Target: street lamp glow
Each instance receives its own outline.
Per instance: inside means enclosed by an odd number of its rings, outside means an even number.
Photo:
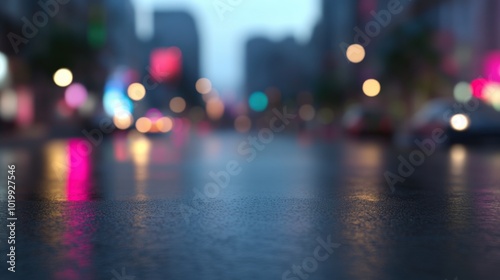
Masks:
[[[66,87],[72,83],[73,79],[73,75],[71,71],[69,69],[65,68],[60,68],[62,69],[57,70],[54,75],[53,78],[55,84],[60,87]]]
[[[364,47],[358,44],[353,44],[349,46],[346,52],[346,55],[349,61],[353,63],[360,63],[365,57],[366,53]]]
[[[145,88],[142,84],[138,83],[133,83],[131,84],[130,84],[127,90],[128,95],[131,99],[135,101],[139,101],[143,99],[146,93],[146,89]]]
[[[381,86],[379,82],[377,80],[373,79],[369,79],[365,81],[363,85],[363,91],[365,95],[369,97],[373,97],[377,96],[380,92],[381,90]]]
[[[145,133],[149,132],[152,127],[152,123],[150,119],[145,117],[140,117],[136,122],[136,128],[139,132],[144,133]]]
[[[165,133],[166,133],[172,130],[174,124],[173,120],[169,117],[161,117],[161,118],[157,120],[155,124],[159,131]]]
[[[197,91],[201,94],[208,94],[212,89],[212,84],[210,80],[206,78],[201,78],[197,81],[195,86]]]
[[[169,105],[172,112],[177,113],[181,113],[185,110],[186,106],[186,101],[181,97],[175,97],[170,101]]]
[[[116,127],[121,130],[125,130],[129,128],[133,123],[133,118],[131,114],[125,111],[123,111],[121,112],[116,114],[113,118],[113,122]]]
[[[225,108],[224,103],[218,98],[213,98],[209,100],[208,101],[206,105],[206,110],[208,117],[212,120],[218,120],[223,116]]]
[[[316,112],[313,106],[309,104],[304,104],[306,105],[302,105],[299,110],[299,115],[301,119],[305,121],[309,121],[313,120],[316,114]]]

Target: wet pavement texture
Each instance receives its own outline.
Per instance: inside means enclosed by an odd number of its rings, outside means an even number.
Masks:
[[[388,171],[397,174],[401,156],[408,158],[412,150],[397,150],[386,143],[373,140],[317,140],[307,136],[277,135],[267,143],[253,148],[244,134],[219,133],[205,136],[189,135],[174,137],[114,136],[97,143],[89,143],[81,139],[52,140],[30,146],[0,147],[0,162],[5,169],[0,179],[6,181],[7,164],[16,163],[17,184],[16,273],[7,272],[7,230],[0,231],[2,263],[1,279],[133,279],[199,279],[496,279],[500,272],[500,150],[492,148],[455,146],[440,148],[424,158],[424,163],[391,190],[384,176]],[[0,225],[6,229],[7,191],[0,190]],[[294,265],[301,270],[294,274]]]

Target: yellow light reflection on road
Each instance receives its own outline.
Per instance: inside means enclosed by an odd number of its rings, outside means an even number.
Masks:
[[[132,138],[131,140],[130,152],[135,168],[136,194],[136,199],[143,200],[147,198],[145,193],[147,184],[148,174],[148,167],[150,158],[151,142],[148,138],[142,135]]]

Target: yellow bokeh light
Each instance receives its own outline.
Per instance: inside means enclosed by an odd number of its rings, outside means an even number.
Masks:
[[[212,89],[212,84],[210,80],[206,78],[200,78],[196,83],[196,90],[201,94],[208,94]]]
[[[202,95],[202,99],[206,102],[210,101],[209,100],[213,98],[217,98],[219,97],[219,93],[216,89],[212,89],[209,93],[205,94]]]
[[[172,130],[174,123],[172,119],[168,117],[163,117],[159,119],[158,119],[155,124],[159,131],[165,133],[166,133]]]
[[[221,118],[223,116],[224,112],[224,105],[222,101],[218,98],[212,98],[207,102],[206,107],[206,109],[208,117],[213,120],[217,120]]]
[[[497,92],[497,93],[490,97],[490,101],[493,107],[498,111],[500,111],[500,92]]]
[[[364,47],[358,44],[353,44],[349,46],[346,52],[346,55],[349,61],[353,63],[360,63],[365,57],[366,53]]]
[[[139,101],[143,99],[146,94],[146,90],[144,86],[142,84],[138,83],[133,83],[128,87],[127,91],[128,95],[131,99],[135,101]]]
[[[363,91],[366,96],[373,97],[377,96],[380,92],[381,90],[381,86],[379,82],[377,80],[373,79],[369,79],[365,81],[363,85]]]
[[[241,133],[245,133],[249,131],[251,127],[252,122],[248,116],[243,115],[236,118],[234,124],[236,130]]]
[[[145,117],[140,117],[136,122],[136,128],[139,132],[144,133],[148,132],[150,131],[152,127],[152,123],[150,119]]]
[[[133,123],[133,119],[132,115],[126,112],[124,112],[122,113],[116,114],[113,118],[113,122],[117,129],[125,130],[129,128]]]
[[[11,89],[6,89],[8,90],[4,90],[4,92],[0,93],[0,117],[4,120],[10,121],[15,119],[18,110],[17,103],[18,102],[16,92],[15,92]]]
[[[450,124],[453,129],[457,131],[463,131],[467,129],[469,127],[470,123],[469,119],[466,115],[462,114],[457,114],[453,116],[450,121]]]
[[[496,110],[500,110],[500,84],[496,83],[488,83],[483,90],[483,96],[484,100],[493,106]]]
[[[72,83],[73,79],[73,75],[71,71],[69,69],[65,68],[61,68],[54,73],[53,78],[55,84],[60,87],[66,87]]]
[[[174,97],[170,102],[169,106],[170,106],[171,111],[175,113],[181,113],[185,110],[186,106],[186,102],[185,101],[182,97]]]
[[[299,115],[302,120],[306,121],[310,121],[314,119],[316,112],[313,106],[309,104],[304,104],[306,105],[302,105],[299,110]]]

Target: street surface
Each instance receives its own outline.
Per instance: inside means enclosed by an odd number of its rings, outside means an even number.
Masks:
[[[399,155],[407,156],[411,150],[397,150],[386,143],[373,140],[319,140],[306,136],[276,135],[271,142],[263,145],[243,155],[237,151],[248,136],[222,132],[206,136],[111,137],[91,147],[91,153],[82,152],[82,139],[56,139],[37,144],[0,147],[1,181],[6,181],[7,164],[15,163],[17,176],[16,274],[7,271],[7,230],[0,231],[2,269],[0,279],[134,279],[204,279],[416,279],[496,279],[500,272],[500,150],[488,147],[451,146],[439,149],[392,191],[383,175],[387,171],[398,174]],[[3,182],[0,194],[0,225],[5,229],[7,214],[7,192]],[[320,253],[324,261],[310,261],[321,241],[339,244],[330,252],[322,246]],[[302,266],[304,261],[309,267],[295,275],[293,265]]]

